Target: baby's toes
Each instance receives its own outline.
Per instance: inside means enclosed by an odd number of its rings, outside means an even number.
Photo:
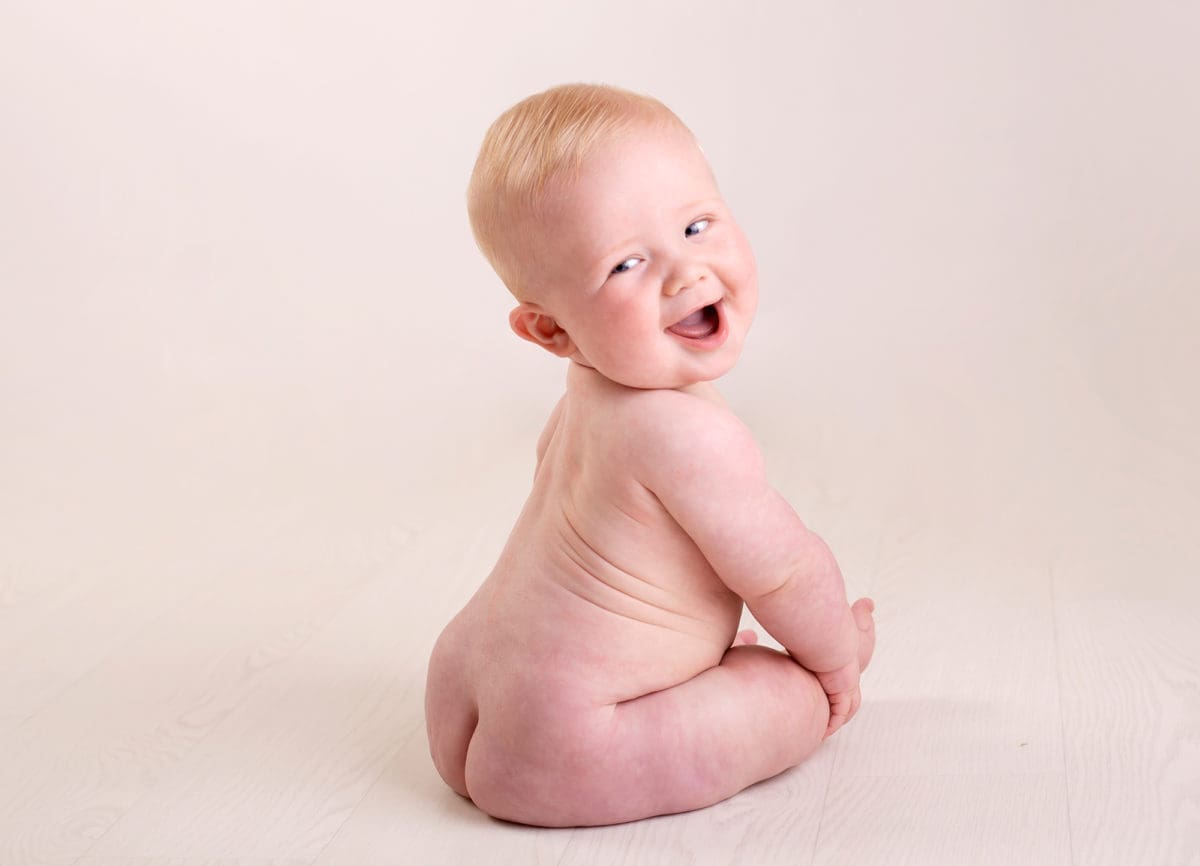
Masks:
[[[757,635],[755,631],[750,629],[746,629],[738,632],[733,641],[730,647],[735,647],[745,645],[753,645],[757,644]]]
[[[875,606],[873,601],[868,598],[861,598],[851,608],[860,633],[859,656],[860,671],[866,669],[872,657],[875,644],[875,628],[873,613]]]

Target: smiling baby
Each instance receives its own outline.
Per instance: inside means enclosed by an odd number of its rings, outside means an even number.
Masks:
[[[874,649],[873,602],[849,603],[832,553],[767,482],[761,450],[712,384],[736,364],[757,307],[756,261],[691,131],[660,101],[616,87],[568,84],[531,96],[501,115],[486,134],[469,186],[469,214],[478,245],[519,304],[508,317],[514,333],[567,361],[566,389],[540,436],[531,493],[492,572],[440,635],[429,660],[425,717],[433,762],[447,785],[496,818],[545,827],[610,824],[708,806],[801,762],[854,714],[860,703],[859,677]],[[787,653],[756,645],[754,632],[736,632],[744,604]]]

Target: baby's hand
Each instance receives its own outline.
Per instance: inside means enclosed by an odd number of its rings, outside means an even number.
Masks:
[[[860,674],[866,667],[872,657],[875,641],[875,633],[873,617],[874,603],[869,597],[858,600],[851,608],[860,636],[858,658],[837,670],[825,673],[815,673],[828,698],[830,706],[830,716],[825,738],[830,736],[853,717],[861,703]]]

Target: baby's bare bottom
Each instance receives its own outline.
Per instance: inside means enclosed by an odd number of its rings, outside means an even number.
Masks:
[[[543,729],[536,742],[515,742],[510,731],[492,729],[482,717],[467,750],[464,782],[470,797],[482,810],[498,818],[543,826],[581,826],[609,824],[706,807],[800,763],[821,743],[829,717],[829,704],[817,679],[785,654],[755,645],[735,645],[726,652],[720,664],[679,685],[612,706],[576,710]]]

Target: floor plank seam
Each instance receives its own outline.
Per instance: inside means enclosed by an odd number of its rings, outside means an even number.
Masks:
[[[1057,705],[1060,724],[1060,738],[1061,762],[1065,799],[1067,826],[1068,851],[1072,866],[1076,863],[1073,835],[1073,823],[1071,809],[1071,787],[1067,764],[1067,737],[1063,701],[1064,681],[1062,655],[1059,639],[1059,618],[1054,563],[1050,562],[1048,570],[1051,609],[1051,618],[1057,687]]]
[[[424,716],[423,712],[420,722],[414,726],[412,736],[399,739],[394,748],[379,761],[379,769],[374,780],[364,788],[363,793],[350,809],[346,812],[346,816],[312,859],[306,866],[313,866],[321,861],[327,851],[340,836],[347,826],[350,826],[354,816],[381,782],[397,755],[407,746],[413,738],[424,736],[425,730]],[[424,690],[423,686],[419,691],[423,694]]]
[[[1046,770],[1034,772],[1006,772],[989,769],[985,771],[975,772],[941,773],[928,773],[906,772],[883,774],[872,774],[856,773],[845,776],[846,780],[888,780],[911,779],[1004,779],[1033,778],[1052,776],[1065,776],[1065,771],[1057,770]]]
[[[828,806],[829,795],[838,761],[842,740],[838,739],[834,743],[834,752],[826,779],[825,790],[822,797],[821,813],[819,817],[809,860],[810,866],[815,863],[821,840],[821,835]]]

